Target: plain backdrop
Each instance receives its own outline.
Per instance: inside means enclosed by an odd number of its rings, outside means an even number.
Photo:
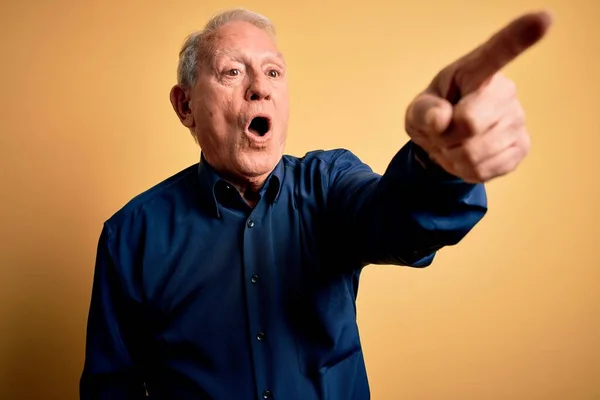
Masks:
[[[423,270],[372,265],[363,272],[358,301],[358,318],[374,400],[415,399],[600,399],[600,255],[598,248],[600,217],[600,99],[600,3],[596,0],[506,0],[332,1],[328,0],[278,1],[141,1],[3,1],[0,7],[0,323],[0,399],[76,399],[83,357],[86,324],[97,239],[103,222],[133,196],[198,160],[200,151],[173,112],[167,95],[175,79],[178,50],[186,34],[201,27],[214,12],[239,5],[268,15],[277,25],[280,45],[288,60],[293,109],[287,152],[299,156],[312,149],[348,148],[379,172],[383,172],[394,153],[408,140],[403,128],[405,107],[442,67],[473,48],[520,13],[545,7],[556,15],[549,37],[509,66],[504,72],[517,83],[533,142],[532,153],[515,173],[488,184],[490,212],[460,245],[442,250],[432,266]]]

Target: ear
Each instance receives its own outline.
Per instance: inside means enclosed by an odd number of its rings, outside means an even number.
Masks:
[[[170,92],[170,100],[174,110],[181,122],[184,126],[190,129],[194,127],[195,123],[191,110],[190,103],[190,99],[187,91],[183,87],[179,85],[174,85]]]

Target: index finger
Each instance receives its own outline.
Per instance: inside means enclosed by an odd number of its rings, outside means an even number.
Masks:
[[[484,43],[457,61],[457,68],[455,72],[455,82],[463,95],[475,91],[489,79],[517,57],[544,37],[553,19],[547,11],[539,12],[526,14],[514,20],[492,36]]]

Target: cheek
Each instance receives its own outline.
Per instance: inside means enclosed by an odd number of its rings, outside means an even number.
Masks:
[[[280,125],[284,127],[287,126],[290,113],[290,103],[289,98],[286,91],[280,96],[280,100],[277,105],[277,111],[279,115]]]
[[[205,126],[222,126],[224,122],[229,122],[232,117],[233,106],[232,101],[233,94],[231,88],[224,87],[218,83],[212,82],[202,87],[202,89],[195,93],[201,100],[198,104],[198,111],[203,119],[201,123]]]
[[[199,127],[203,130],[208,132],[218,140],[221,141],[226,137],[231,125],[235,122],[235,113],[231,113],[231,103],[227,101],[220,101],[214,98],[213,101],[208,101],[201,105],[198,114]]]
[[[223,118],[226,123],[232,126],[237,126],[238,124],[239,112],[236,112],[236,105],[232,98],[228,97],[222,104],[221,111],[223,114]]]
[[[208,119],[207,124],[211,124],[220,135],[225,135],[233,126],[237,126],[238,122],[237,119],[239,113],[235,112],[235,104],[230,93],[219,93],[208,98],[204,105],[206,108],[206,115]]]

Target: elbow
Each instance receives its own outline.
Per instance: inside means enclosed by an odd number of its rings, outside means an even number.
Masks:
[[[405,257],[405,266],[416,268],[425,268],[429,266],[433,263],[437,251],[429,251],[425,252],[421,251],[413,251],[410,257]]]

